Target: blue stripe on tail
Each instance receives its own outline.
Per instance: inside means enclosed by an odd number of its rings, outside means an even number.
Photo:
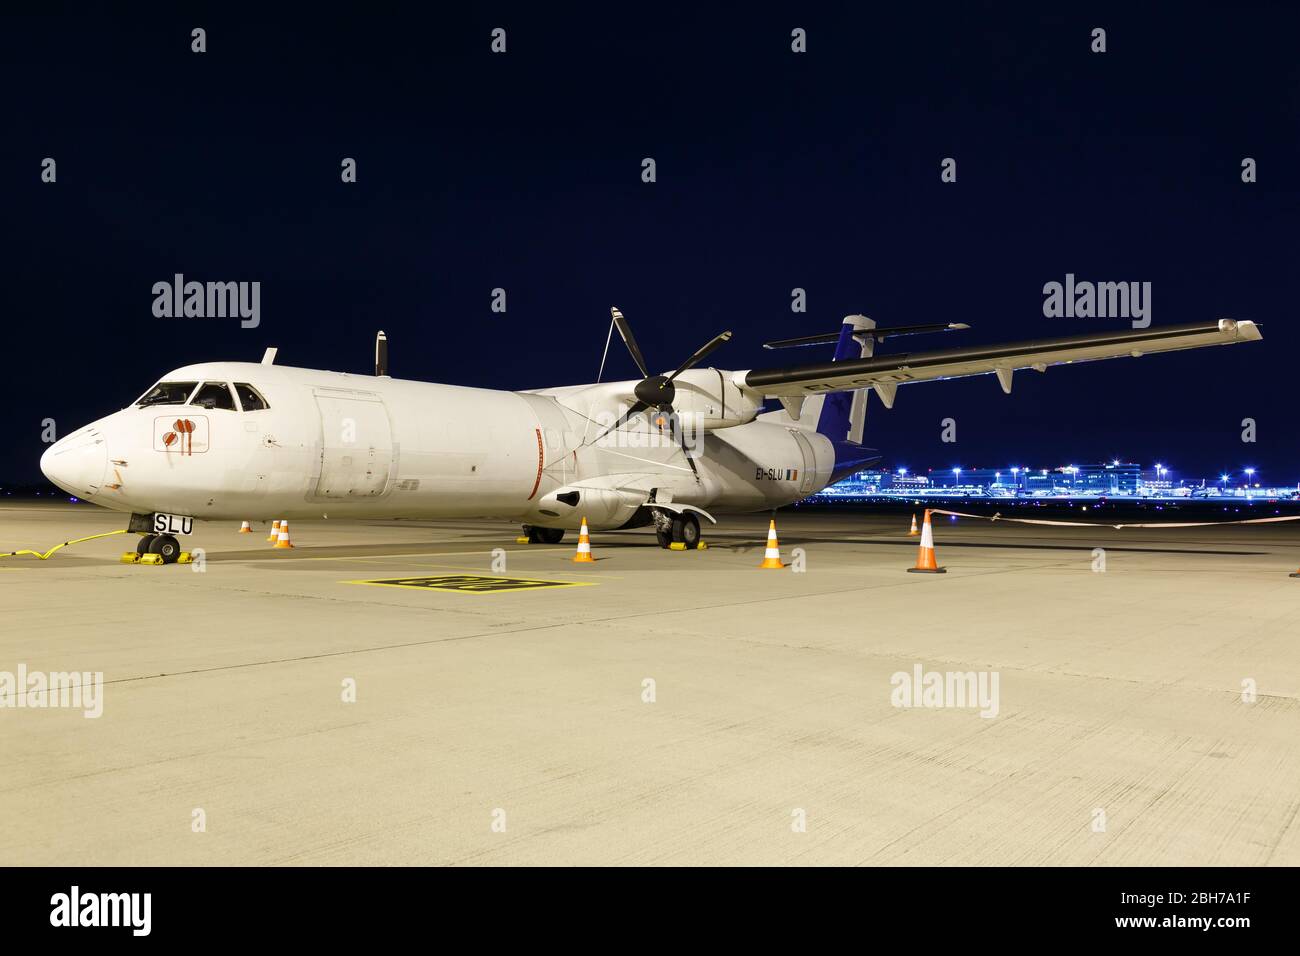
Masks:
[[[852,392],[835,392],[823,396],[823,402],[817,425],[817,431],[837,443],[845,440],[849,433]],[[853,337],[854,326],[846,321],[842,326],[833,361],[841,361],[860,358],[861,346]]]
[[[817,431],[832,441],[836,459],[829,482],[833,483],[878,462],[882,456],[878,451],[847,440],[850,429],[850,420],[853,392],[836,392],[822,395],[823,402],[817,425]],[[855,360],[861,357],[862,351],[860,343],[852,337],[856,327],[851,322],[844,322],[834,355],[834,361]]]

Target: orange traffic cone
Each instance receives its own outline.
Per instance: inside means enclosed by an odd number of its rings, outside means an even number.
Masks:
[[[241,523],[241,528],[239,529],[239,533],[252,533],[251,525],[250,525],[249,521],[245,520]]]
[[[928,508],[924,513],[923,527],[916,566],[906,570],[910,572],[931,573],[945,573],[947,569],[937,566],[931,522],[931,513]]]
[[[911,520],[911,527],[908,536],[916,536],[920,534],[918,528],[915,514],[913,514]]]
[[[269,543],[275,544],[278,540],[279,534],[279,527],[280,523],[279,519],[274,519],[270,534],[266,540]]]
[[[1300,569],[1295,572],[1290,574],[1289,576],[1295,578],[1300,578]]]
[[[290,538],[287,518],[286,520],[281,520],[279,524],[278,537],[274,547],[278,549],[283,548],[293,548]]]
[[[774,518],[770,522],[764,558],[758,568],[762,569],[782,569],[783,565],[781,559]]]
[[[577,550],[572,560],[578,563],[589,563],[594,562],[594,558],[592,554],[588,526],[585,516],[582,521],[577,548]]]

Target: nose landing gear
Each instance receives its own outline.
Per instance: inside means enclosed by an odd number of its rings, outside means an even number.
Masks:
[[[181,554],[181,548],[177,539],[170,535],[156,535],[148,547],[149,553],[160,556],[164,564],[176,563]]]
[[[183,551],[178,541],[174,536],[162,534],[143,534],[138,542],[134,554],[128,552],[122,556],[122,563],[172,564],[177,563],[189,563],[188,553]]]

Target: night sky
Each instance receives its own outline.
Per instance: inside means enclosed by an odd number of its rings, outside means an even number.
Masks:
[[[1278,6],[952,4],[905,11],[873,4],[728,8],[708,13],[673,4],[480,6],[467,13],[369,13],[366,4],[285,16],[256,11],[5,14],[2,44],[6,413],[0,440],[0,483],[40,482],[41,419],[55,418],[59,435],[126,405],[169,369],[200,360],[255,360],[276,344],[281,364],[369,372],[375,329],[389,332],[394,376],[512,390],[595,380],[613,304],[625,311],[652,366],[669,369],[722,329],[737,333],[710,361],[733,370],[826,360],[830,349],[763,352],[764,340],[836,330],[843,315],[861,311],[884,325],[968,321],[971,331],[885,342],[879,354],[1129,327],[1127,320],[1044,318],[1042,285],[1065,278],[1151,282],[1153,326],[1235,317],[1263,323],[1264,343],[1019,374],[1008,398],[992,376],[903,387],[891,412],[872,397],[866,439],[893,465],[940,468],[1162,460],[1187,477],[1257,466],[1265,482],[1300,479],[1294,431],[1300,82],[1300,13]],[[196,280],[261,281],[261,327],[243,330],[236,319],[155,319],[151,286],[178,272]],[[616,337],[606,378],[637,375]],[[1241,443],[1242,418],[1257,419],[1258,444]],[[357,159],[358,183],[340,182],[342,158]],[[1107,29],[1107,53],[1090,53],[1092,28]],[[939,441],[944,417],[957,419],[957,444]],[[792,288],[807,289],[808,312],[791,313]],[[1242,158],[1258,161],[1258,183],[1241,182]],[[490,52],[492,28],[507,30],[507,53]],[[57,160],[57,183],[40,182],[42,158]],[[940,182],[943,158],[957,159],[957,183]],[[207,53],[191,53],[192,28],[207,30]],[[793,28],[806,29],[808,53],[790,52]],[[656,159],[657,183],[641,182],[642,158]],[[490,311],[493,288],[507,290],[506,314]]]

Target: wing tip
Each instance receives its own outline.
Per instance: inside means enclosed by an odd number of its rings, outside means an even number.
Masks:
[[[1238,340],[1246,340],[1253,341],[1262,339],[1262,333],[1256,323],[1250,320],[1221,319],[1218,324],[1219,330],[1225,333],[1233,334]]]

